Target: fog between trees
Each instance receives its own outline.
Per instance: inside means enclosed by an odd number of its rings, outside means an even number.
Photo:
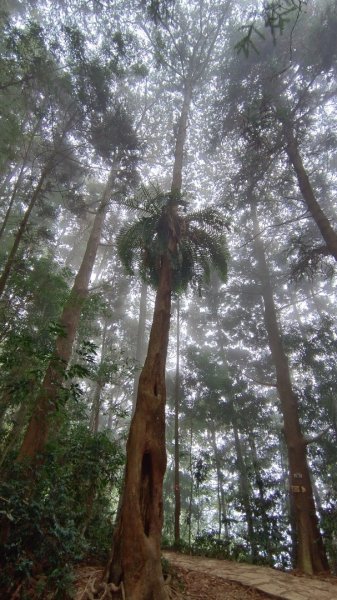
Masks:
[[[337,442],[335,283],[335,263],[337,259],[336,192],[336,103],[337,13],[334,1],[287,1],[267,4],[201,1],[126,2],[92,1],[42,3],[6,1],[0,11],[0,170],[1,220],[0,327],[2,375],[0,386],[1,450],[1,585],[8,597],[69,597],[76,563],[93,557],[106,565],[104,582],[96,582],[96,598],[105,593],[134,600],[168,599],[160,558],[162,546],[314,574],[336,571]]]

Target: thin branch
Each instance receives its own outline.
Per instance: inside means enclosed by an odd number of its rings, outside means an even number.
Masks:
[[[314,443],[318,441],[330,430],[331,426],[330,425],[316,435],[311,437],[304,437],[305,446],[306,445],[310,445],[308,444]]]
[[[243,371],[243,376],[257,384],[262,386],[275,388],[277,387],[276,383],[274,383],[258,380],[249,376]]]
[[[284,226],[285,225],[291,224],[309,218],[308,213],[308,211],[305,211],[305,212],[298,216],[298,217],[287,220],[283,222],[277,223],[278,224],[267,225],[263,228],[262,228],[260,233],[262,233],[269,229],[272,229]],[[238,247],[239,250],[247,246],[251,243],[256,239],[257,235],[251,237],[248,241]]]

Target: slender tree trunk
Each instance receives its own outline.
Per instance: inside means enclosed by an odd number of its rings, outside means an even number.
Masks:
[[[0,228],[0,239],[1,239],[5,230],[12,211],[13,206],[16,198],[17,192],[21,184],[22,179],[25,165],[23,164],[21,167],[17,180],[15,183],[10,199],[4,219],[4,220]]]
[[[178,297],[177,300],[177,328],[176,351],[176,368],[175,379],[174,402],[174,495],[175,501],[174,524],[174,544],[178,549],[180,541],[180,523],[181,503],[180,480],[180,458],[179,435],[179,419],[180,397],[180,302]]]
[[[311,183],[304,166],[302,160],[299,150],[297,141],[294,135],[293,130],[290,124],[283,122],[283,130],[287,144],[285,149],[291,163],[295,171],[302,196],[307,207],[310,213],[317,225],[328,249],[331,255],[337,260],[337,233],[332,227],[324,212],[321,208],[315,196]]]
[[[225,539],[228,539],[229,533],[227,516],[228,516],[226,499],[224,492],[224,478],[221,466],[219,451],[216,441],[216,435],[215,428],[211,426],[211,432],[213,451],[215,460],[217,475],[218,486],[217,484],[218,492],[219,528],[218,538],[220,539],[222,531],[222,524],[224,524],[224,533]]]
[[[264,542],[267,553],[267,557],[270,564],[273,562],[271,548],[269,531],[268,522],[268,517],[265,510],[265,488],[263,480],[261,474],[255,441],[252,431],[249,431],[248,438],[251,451],[252,461],[254,469],[255,475],[255,480],[259,495],[261,516],[262,526],[264,537]]]
[[[127,445],[127,460],[123,496],[119,508],[111,555],[104,576],[105,580],[118,584],[123,581],[127,600],[167,600],[168,596],[164,584],[160,556],[161,533],[163,521],[163,501],[162,496],[163,480],[166,468],[165,423],[166,388],[165,383],[165,370],[170,321],[171,295],[171,270],[169,254],[175,254],[176,243],[171,236],[168,247],[168,252],[162,255],[160,276],[146,360],[140,375],[135,412],[132,419]],[[182,182],[183,154],[186,137],[188,116],[192,94],[192,85],[185,84],[182,107],[178,127],[174,156],[174,161],[171,191],[180,194]]]
[[[91,411],[90,420],[90,429],[92,433],[97,434],[99,429],[99,420],[101,404],[101,396],[102,390],[105,384],[104,381],[99,378],[96,382]],[[104,324],[102,338],[101,361],[101,366],[105,359],[106,349],[107,323],[105,319]]]
[[[218,510],[218,539],[221,539],[223,517],[222,506],[222,499],[221,490],[222,486],[221,477],[221,472],[219,456],[216,440],[216,436],[214,427],[211,427],[210,430],[211,436],[211,440],[216,469],[217,475],[217,488]]]
[[[0,461],[0,470],[1,470],[7,455],[11,452],[18,442],[25,425],[28,409],[26,402],[22,402],[19,407],[13,419],[13,425],[11,430],[6,440],[5,445]]]
[[[95,389],[93,398],[92,403],[90,419],[90,430],[92,434],[97,434],[99,429],[99,419],[101,402],[102,382],[97,381],[95,385]]]
[[[17,171],[17,167],[15,165],[15,167],[10,170],[10,169],[7,170],[7,174],[6,175],[3,179],[0,184],[0,196],[2,196],[7,188],[11,180],[14,176]]]
[[[289,477],[288,454],[283,432],[280,432],[278,436],[280,451],[280,462],[282,475],[283,491],[285,513],[288,513],[290,529],[291,543],[291,565],[295,570],[297,563],[297,549],[298,545],[297,540],[297,533],[295,519],[295,513],[293,503],[293,496],[289,492]]]
[[[191,479],[190,488],[189,506],[188,513],[188,542],[189,548],[191,551],[191,538],[192,520],[192,516],[193,494],[193,488],[194,484],[193,480],[192,459],[192,451],[193,435],[192,418],[191,416],[190,433],[190,446],[189,463],[190,481]]]
[[[0,296],[3,294],[6,284],[13,268],[18,249],[26,229],[31,213],[35,206],[37,201],[39,198],[46,180],[51,170],[51,168],[48,163],[42,171],[38,182],[22,220],[15,236],[14,242],[6,262],[4,269],[0,278]]]
[[[39,127],[41,123],[41,119],[38,119],[31,133],[29,142],[27,147],[25,150],[21,167],[11,195],[11,196],[3,222],[0,228],[0,239],[2,238],[3,234],[8,222],[16,197],[18,190],[20,187],[24,172],[27,165],[27,159],[29,155],[33,142],[34,138]]]
[[[147,284],[143,281],[141,289],[139,316],[137,336],[136,355],[136,360],[139,365],[143,365],[145,350],[145,335],[146,325],[147,303],[147,296],[148,288]],[[134,377],[133,397],[133,401],[132,414],[134,414],[136,404],[137,396],[138,384],[140,375],[140,371],[138,369]]]
[[[114,397],[112,391],[110,394],[110,398],[108,412],[108,416],[107,429],[110,431],[112,428],[113,411],[114,405]]]
[[[232,421],[234,436],[238,470],[239,474],[240,492],[241,499],[246,517],[248,538],[251,549],[253,562],[257,560],[258,555],[254,530],[253,517],[250,500],[249,487],[249,481],[247,475],[245,462],[243,457],[241,441],[234,417]]]
[[[84,256],[69,297],[64,307],[60,320],[60,325],[63,331],[56,341],[56,347],[53,357],[48,366],[36,404],[25,434],[23,442],[18,455],[18,461],[22,462],[27,459],[34,462],[43,451],[47,442],[51,424],[51,418],[57,411],[57,406],[60,399],[62,385],[65,371],[71,357],[73,345],[80,319],[83,304],[88,295],[88,288],[101,235],[102,229],[108,206],[108,200],[111,184],[108,183],[94,220]]]
[[[184,155],[184,150],[187,132],[188,117],[189,115],[192,97],[193,87],[191,81],[186,80],[183,96],[183,100],[181,112],[179,120],[178,128],[175,147],[174,156],[173,176],[172,177],[171,191],[180,193],[182,185],[182,171]]]
[[[167,600],[161,567],[160,554],[161,532],[163,520],[163,500],[162,495],[163,479],[166,467],[165,426],[165,405],[166,401],[165,370],[170,321],[171,299],[171,269],[169,256],[165,254],[162,259],[162,264],[147,355],[139,380],[136,408],[131,424],[127,447],[127,458],[124,489],[118,523],[114,536],[112,553],[106,572],[107,579],[117,584],[123,581],[127,600]]]
[[[317,573],[329,570],[328,564],[318,523],[315,506],[306,451],[306,443],[302,433],[299,419],[298,400],[293,390],[291,380],[288,360],[283,347],[273,296],[273,292],[263,245],[261,239],[255,205],[252,201],[251,206],[254,229],[254,247],[261,281],[264,306],[264,319],[273,361],[276,372],[277,387],[280,400],[284,423],[284,431],[288,454],[290,492],[293,504],[297,535],[297,568],[308,574]]]

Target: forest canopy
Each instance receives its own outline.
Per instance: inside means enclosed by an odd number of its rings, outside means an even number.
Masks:
[[[162,568],[161,547],[311,574],[336,573],[337,557],[337,326],[335,317],[337,242],[336,194],[337,190],[337,4],[332,0],[284,0],[267,2],[192,0],[54,0],[5,0],[0,11],[0,428],[0,586],[5,598],[74,598],[74,574],[78,565],[95,560],[105,567],[104,576],[82,600],[105,597],[133,600],[168,600],[169,594]]]

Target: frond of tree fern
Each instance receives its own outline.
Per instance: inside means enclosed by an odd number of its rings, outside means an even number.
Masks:
[[[185,216],[185,222],[191,224],[196,223],[205,230],[209,230],[211,234],[216,232],[223,233],[224,229],[229,227],[229,223],[217,209],[213,208],[207,208],[199,211],[194,212],[190,213]]]
[[[144,213],[150,215],[160,214],[163,208],[173,202],[177,204],[185,204],[177,194],[167,193],[163,192],[159,186],[155,184],[151,184],[148,186],[142,185],[135,195],[131,197],[121,198],[118,199],[118,203],[126,208]]]
[[[148,248],[151,244],[152,236],[158,217],[154,216],[149,217],[143,217],[134,223],[123,226],[117,237],[117,250],[122,263],[129,275],[134,275],[137,268],[140,268],[140,264]]]
[[[195,260],[205,267],[205,281],[209,280],[210,268],[212,268],[216,270],[221,280],[225,282],[227,278],[228,263],[229,255],[224,234],[220,230],[216,231],[211,231],[209,227],[207,231],[194,226],[190,226],[189,231],[189,236],[191,244],[193,245],[196,258]]]
[[[227,273],[228,253],[225,241],[224,230],[229,224],[216,209],[210,208],[188,214],[179,214],[179,206],[184,205],[181,197],[171,193],[164,193],[153,186],[153,188],[143,188],[140,193],[138,208],[146,212],[148,216],[143,216],[135,224],[123,226],[116,243],[121,260],[129,274],[134,275],[137,271],[142,279],[150,283],[155,287],[158,285],[160,270],[163,256],[168,253],[171,262],[172,284],[172,291],[181,292],[185,290],[190,282],[200,289],[202,281],[209,282],[212,269],[216,269],[222,281],[226,281]]]

